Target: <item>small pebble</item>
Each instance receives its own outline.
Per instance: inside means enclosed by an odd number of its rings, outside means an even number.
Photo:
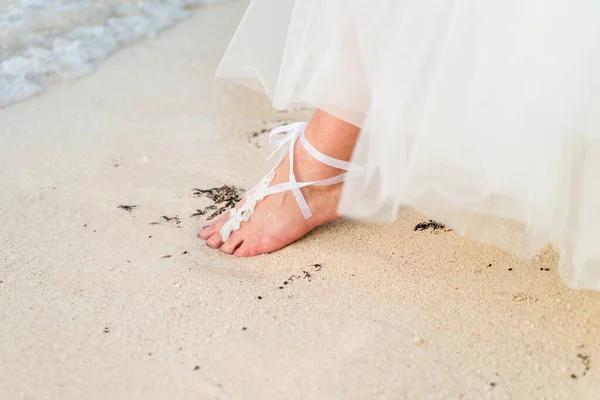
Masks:
[[[423,339],[419,337],[415,337],[414,339],[413,337],[413,344],[418,345],[419,345],[419,346],[424,344],[424,340]]]
[[[533,302],[537,302],[537,299],[534,297],[532,297],[522,293],[519,293],[513,296],[513,301],[519,302],[524,301]]]

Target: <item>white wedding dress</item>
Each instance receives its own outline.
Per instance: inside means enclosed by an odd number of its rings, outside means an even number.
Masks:
[[[571,287],[600,289],[600,0],[252,0],[216,75],[265,92],[278,110],[298,106],[318,107],[363,129],[352,160],[360,169],[350,170],[339,209],[343,215],[374,221],[393,222],[401,206],[410,206],[472,238],[507,249],[522,257],[531,257],[550,242],[560,252],[562,276]]]

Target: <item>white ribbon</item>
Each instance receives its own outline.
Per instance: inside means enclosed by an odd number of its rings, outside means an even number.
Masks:
[[[267,158],[267,160],[271,159],[286,143],[289,143],[291,152],[293,150],[293,146],[296,141],[304,131],[307,124],[304,122],[298,122],[279,127],[272,130],[269,135],[269,143],[277,147]]]
[[[304,135],[304,132],[307,125],[305,122],[298,122],[276,128],[271,131],[269,135],[269,142],[277,148],[266,158],[269,159],[286,145],[289,146],[288,152],[289,162],[289,181],[284,183],[273,185],[268,188],[266,195],[270,195],[287,191],[291,191],[293,194],[305,219],[309,219],[312,215],[310,208],[300,189],[309,186],[327,186],[343,182],[349,174],[346,172],[334,177],[317,181],[297,182],[294,172],[294,146],[298,139],[307,152],[314,158],[324,164],[348,172],[353,165],[346,161],[336,159],[328,156],[320,152],[310,144]]]

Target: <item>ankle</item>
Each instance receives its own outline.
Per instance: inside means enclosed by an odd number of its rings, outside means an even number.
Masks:
[[[310,154],[306,150],[303,146],[297,143],[294,149],[294,172],[298,181],[316,181],[330,178],[345,173],[346,171],[327,165],[316,159]],[[286,156],[286,162],[288,162]]]
[[[305,131],[305,135],[309,142],[320,152],[329,156],[340,160],[349,161],[351,157],[360,132],[360,128],[323,111],[318,108],[315,112]]]

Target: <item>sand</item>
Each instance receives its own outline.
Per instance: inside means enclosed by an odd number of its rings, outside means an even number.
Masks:
[[[0,399],[363,399],[600,398],[600,294],[567,289],[557,275],[557,256],[549,250],[529,263],[461,237],[453,232],[412,230],[424,217],[406,209],[397,224],[383,226],[344,221],[322,227],[280,253],[240,260],[206,248],[195,235],[204,221],[190,215],[212,203],[193,196],[193,189],[232,185],[247,189],[270,168],[263,160],[270,151],[264,134],[252,134],[289,120],[307,119],[307,112],[275,113],[263,96],[211,77],[246,4],[238,2],[201,8],[188,21],[154,39],[123,50],[104,63],[95,75],[53,87],[48,93],[0,112]],[[138,205],[128,212],[119,205]]]

